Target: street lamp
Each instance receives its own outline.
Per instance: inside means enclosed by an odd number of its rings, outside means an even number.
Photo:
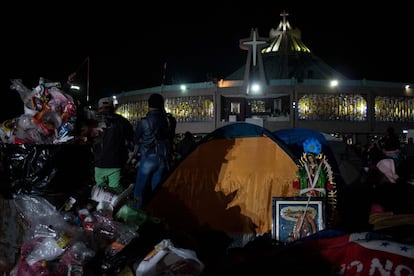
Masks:
[[[79,91],[80,90],[80,86],[78,85],[72,85],[71,84],[70,89],[74,90],[78,90]]]
[[[339,81],[335,79],[330,81],[330,86],[333,87],[337,87],[339,85]]]

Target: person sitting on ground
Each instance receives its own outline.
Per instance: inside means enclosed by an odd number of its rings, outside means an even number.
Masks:
[[[195,147],[196,143],[196,142],[193,135],[190,131],[186,131],[184,135],[184,138],[176,144],[175,149],[178,156],[177,157],[178,160],[181,160],[190,153],[193,148]]]

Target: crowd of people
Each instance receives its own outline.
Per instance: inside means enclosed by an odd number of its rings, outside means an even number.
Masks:
[[[105,187],[117,194],[123,192],[122,178],[127,174],[134,176],[128,180],[135,185],[131,196],[134,200],[136,208],[141,208],[153,191],[157,189],[176,162],[182,160],[197,145],[193,134],[188,131],[176,142],[176,120],[171,114],[167,113],[164,107],[164,99],[161,94],[155,93],[148,98],[148,111],[145,117],[141,118],[136,125],[132,125],[128,120],[115,112],[115,106],[111,98],[103,98],[99,102],[95,120],[84,124],[81,136],[88,138],[92,142],[95,161],[95,184],[100,187]],[[400,166],[405,159],[414,158],[414,146],[412,138],[402,146],[399,138],[392,127],[389,127],[383,137],[368,147],[365,152],[366,166],[376,166],[382,159],[388,159],[394,162],[394,171]],[[132,165],[133,170],[127,170]]]
[[[137,209],[142,209],[156,190],[178,162],[184,159],[197,145],[194,135],[187,130],[177,142],[176,129],[176,120],[171,114],[167,113],[164,107],[164,99],[161,94],[155,93],[148,97],[148,113],[134,125],[124,117],[118,114],[113,100],[110,96],[98,100],[97,110],[87,116],[79,118],[76,133],[76,141],[82,144],[90,144],[93,157],[93,185],[115,195],[122,195],[127,191],[133,205]],[[401,185],[396,178],[392,184],[386,174],[381,174],[379,169],[369,171],[366,183],[356,183],[365,185],[358,185],[359,193],[355,193],[350,188],[351,204],[348,208],[355,208],[355,212],[349,212],[352,217],[344,219],[350,221],[349,225],[361,224],[364,228],[368,222],[365,215],[369,215],[371,206],[367,204],[373,202],[372,206],[380,206],[381,212],[385,214],[390,210],[398,214],[414,209],[412,198],[413,186]],[[392,160],[396,166],[405,163],[404,159],[414,160],[414,146],[412,137],[404,147],[391,126],[382,138],[367,149],[368,158],[373,166],[378,164],[383,159]],[[318,167],[310,155],[308,160],[310,165],[312,178],[314,184],[325,176],[319,173]],[[361,192],[361,186],[369,188]],[[73,79],[71,75],[68,84]],[[131,183],[134,187],[130,191]],[[394,171],[394,175],[400,171]]]
[[[194,136],[189,131],[176,144],[176,119],[164,109],[164,97],[158,93],[151,94],[148,99],[148,113],[134,125],[126,118],[116,112],[116,105],[112,97],[105,97],[98,100],[96,109],[89,109],[89,103],[83,101],[71,88],[76,79],[76,72],[69,75],[63,84],[40,78],[38,87],[32,89],[26,88],[20,79],[13,80],[10,89],[18,91],[25,108],[25,113],[16,121],[9,121],[17,126],[11,126],[7,131],[0,129],[0,142],[42,144],[51,144],[71,142],[91,146],[91,173],[94,186],[119,196],[124,191],[126,184],[134,183],[133,197],[136,202],[136,207],[141,208],[145,201],[144,197],[156,189],[177,161],[181,160],[195,144]],[[48,127],[52,118],[54,124]],[[60,135],[65,130],[64,136]],[[62,127],[65,122],[65,128]]]
[[[121,194],[127,187],[125,181],[134,182],[133,192],[128,196],[133,199],[136,208],[141,208],[147,199],[163,180],[171,169],[178,156],[184,155],[180,147],[180,155],[175,151],[176,120],[171,114],[166,112],[164,105],[164,98],[161,94],[155,93],[148,98],[148,111],[145,117],[141,118],[136,125],[131,124],[126,118],[116,112],[116,107],[111,97],[106,97],[99,100],[97,109],[93,117],[80,122],[78,141],[82,143],[90,143],[94,159],[94,185],[116,195]],[[186,140],[193,135],[189,133]]]

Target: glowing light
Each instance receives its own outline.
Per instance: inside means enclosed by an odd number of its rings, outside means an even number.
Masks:
[[[112,96],[114,105],[117,105],[118,103],[117,97],[116,96]]]
[[[331,80],[330,82],[330,86],[333,87],[337,87],[339,84],[338,80]]]
[[[261,90],[261,88],[260,84],[256,83],[252,83],[250,87],[250,91],[254,94],[258,94]]]

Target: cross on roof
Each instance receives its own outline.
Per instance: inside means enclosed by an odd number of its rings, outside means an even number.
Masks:
[[[286,17],[290,14],[285,11],[284,11],[279,15],[282,16],[284,21],[286,20]]]
[[[282,26],[283,24],[283,31],[286,31],[286,24],[287,20],[286,17],[289,16],[289,13],[288,13],[284,11],[279,15],[283,18],[282,22],[283,20]]]
[[[267,43],[265,40],[258,40],[257,31],[257,29],[252,29],[251,36],[251,40],[250,40],[243,42],[244,45],[248,45],[247,46],[252,48],[253,62],[253,66],[256,66],[256,59],[258,51],[258,48],[262,47],[259,45],[263,45]]]

